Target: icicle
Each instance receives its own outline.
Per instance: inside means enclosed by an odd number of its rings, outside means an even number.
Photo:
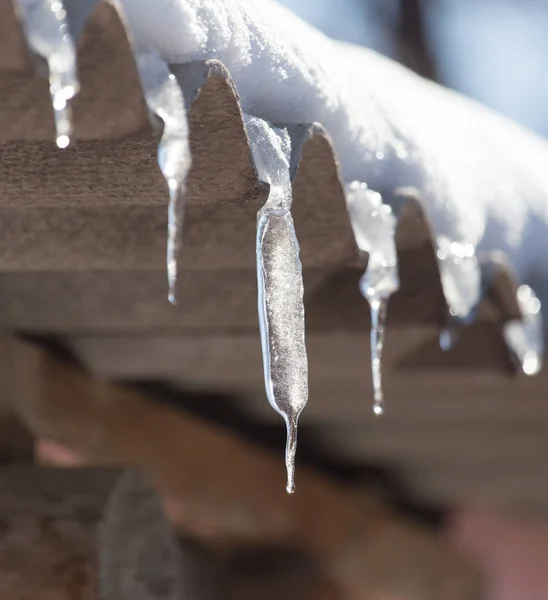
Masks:
[[[368,189],[366,184],[355,181],[346,187],[346,200],[357,245],[360,250],[369,254],[367,269],[360,280],[360,291],[370,304],[371,318],[371,358],[374,399],[373,410],[376,415],[382,415],[385,411],[382,384],[382,354],[388,302],[391,295],[399,289],[398,263],[394,236],[395,234],[396,219],[390,206],[383,204],[380,194]]]
[[[509,321],[504,325],[503,334],[513,359],[520,371],[529,376],[535,375],[541,370],[544,352],[544,329],[540,302],[532,289],[526,285],[521,285],[517,291],[517,300],[522,313],[522,319]]]
[[[292,194],[289,170],[290,143],[287,131],[272,128],[266,122],[246,115],[245,123],[256,168],[260,179],[270,185],[269,197],[257,217],[257,240],[256,244],[258,295],[258,307],[266,391],[267,397],[273,408],[281,414],[285,421],[287,430],[286,458],[287,480],[286,492],[293,493],[295,488],[294,476],[298,418],[308,399],[308,364],[305,343],[305,336],[302,268],[299,257],[299,247],[291,214]]]
[[[191,155],[189,145],[187,118],[183,93],[175,77],[170,71],[168,65],[157,53],[138,49],[136,53],[136,61],[146,101],[150,111],[163,121],[164,127],[158,151],[158,162],[169,189],[168,233],[166,262],[169,288],[168,298],[172,304],[176,304],[176,292],[178,269],[177,261],[181,240],[182,225],[184,213],[183,198],[186,187],[186,178],[191,165]]]
[[[450,324],[441,332],[439,340],[441,349],[447,351],[454,347],[458,340],[460,327],[471,320],[475,309],[479,303],[481,296],[481,270],[472,243],[457,242],[445,236],[436,237],[437,249],[436,253],[444,295],[449,308],[450,318]]]
[[[377,415],[383,414],[385,409],[384,404],[384,396],[382,388],[382,374],[381,370],[382,364],[382,353],[384,338],[384,332],[386,320],[388,300],[385,298],[380,299],[369,300],[371,315],[371,346],[372,368],[372,376],[374,396],[373,412]]]
[[[307,370],[307,359],[305,345],[302,272],[299,257],[299,248],[289,208],[263,210],[259,212],[257,232],[257,267],[259,298],[258,303],[267,396],[271,404],[284,418],[287,428],[286,464],[288,477],[287,490],[290,494],[294,491],[294,467],[296,447],[298,418],[307,401],[308,395]]]
[[[56,143],[59,148],[65,148],[69,146],[72,133],[72,121],[69,101],[75,96],[79,89],[76,64],[76,50],[69,29],[66,11],[61,0],[19,0],[23,24],[31,50],[46,60],[49,72],[50,93],[53,107],[56,130]]]

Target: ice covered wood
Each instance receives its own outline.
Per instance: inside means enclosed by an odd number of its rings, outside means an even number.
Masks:
[[[31,467],[3,467],[0,471],[0,595],[4,598],[78,598],[123,600],[138,597],[144,600],[175,600],[180,598],[182,588],[179,579],[180,560],[175,539],[157,496],[141,476],[134,471],[114,469],[55,469]]]
[[[186,179],[191,163],[188,135],[188,125],[183,93],[168,65],[155,48],[142,40],[131,38],[136,65],[144,96],[152,119],[161,121],[162,129],[158,152],[158,164],[167,184],[169,196],[167,250],[167,268],[169,287],[169,298],[172,303],[176,303],[177,267],[183,215],[183,197],[186,186]],[[103,14],[111,8],[96,0],[79,3],[68,1],[65,6],[60,0],[23,0],[16,5],[32,51],[45,59],[48,63],[51,96],[57,132],[57,144],[61,147],[68,146],[73,128],[71,111],[68,102],[78,93],[79,87],[76,72],[76,46],[90,21],[99,7]],[[119,19],[124,19],[123,9],[117,4]],[[127,34],[123,31],[117,34],[125,38]],[[111,14],[111,21],[116,22],[116,18]],[[104,16],[101,23],[105,26]]]
[[[240,49],[239,53],[235,51],[231,54],[227,55],[226,60],[227,64],[231,64],[235,65],[234,71],[235,77],[237,74],[237,83],[240,94],[244,103],[244,109],[246,103],[249,103],[249,93],[246,92],[246,75],[255,70],[260,70],[261,66],[265,65],[260,61],[271,60],[276,64],[285,64],[284,62],[290,60],[292,55],[291,51],[297,49],[297,42],[289,35],[287,39],[283,43],[279,42],[268,44],[266,47],[273,52],[277,51],[282,54],[276,58],[261,55],[261,57],[256,57],[251,46],[246,50],[245,44]],[[129,1],[125,7],[129,20],[134,38],[139,40],[139,44],[144,43],[151,44],[150,33],[154,31],[154,23],[159,22],[164,22],[167,29],[167,32],[157,47],[162,50],[166,48],[165,44],[169,42],[170,34],[169,28],[172,24],[167,25],[167,21],[162,21],[167,16],[161,11],[153,16],[150,22],[152,27],[147,26],[147,34],[149,37],[141,35],[142,33],[139,29],[139,11],[146,13],[147,9],[147,5],[145,4],[137,6],[133,3]],[[374,183],[370,186],[384,193],[382,183],[378,180],[377,176],[373,177],[372,175],[378,172],[387,175],[387,172],[392,178],[392,172],[388,169],[387,165],[390,166],[390,161],[386,161],[388,157],[387,153],[382,150],[377,150],[373,153],[368,153],[368,159],[371,159],[367,165],[368,167],[368,183]],[[405,72],[405,71],[387,61],[378,57],[373,54],[368,55],[367,51],[361,52],[362,58],[369,56],[372,61],[374,66],[378,67],[376,71],[373,69],[369,72],[378,74],[377,71],[384,73],[388,76],[392,73],[396,79],[400,79],[400,86],[405,79],[404,74],[416,85],[419,85],[420,80]],[[276,86],[276,90],[273,89],[270,95],[270,102],[279,101],[278,104],[283,104],[287,109],[287,106],[292,104],[294,108],[298,103],[298,110],[307,110],[307,102],[284,102],[288,99],[291,100],[291,96],[284,97],[285,91],[285,85],[280,86]],[[239,14],[237,7],[236,10],[231,10],[230,18],[236,20],[235,24],[249,29],[248,34],[249,39],[255,40],[265,36],[268,38],[268,32],[262,29],[247,25],[237,19]],[[213,48],[213,49],[208,46],[208,39],[206,35],[200,42],[200,52],[207,54],[218,54],[230,50],[230,48],[226,47],[221,43],[223,39],[223,31],[221,28],[218,32],[219,47]],[[332,43],[320,35],[309,31],[309,36],[304,36],[303,41],[299,37],[299,42],[305,50],[310,47],[311,40],[314,39],[319,44],[318,48],[323,46],[327,47]],[[341,165],[344,173],[347,169],[349,159],[345,158],[345,152],[341,152],[341,144],[337,142],[338,138],[340,141],[341,133],[338,127],[332,127],[332,135],[335,140],[335,145],[340,159],[341,157]],[[276,25],[276,18],[277,10],[268,11],[268,15],[265,16],[265,12],[255,6],[256,10],[255,19],[259,22],[265,18],[274,26]],[[400,140],[401,143],[396,144],[397,148],[395,154],[400,164],[399,167],[403,168],[408,161],[409,153],[402,145],[404,143]],[[186,7],[185,3],[182,2],[167,9],[167,11],[171,10],[175,11],[174,18],[179,14],[184,14],[187,16],[192,16],[191,14],[194,9]],[[346,93],[348,90],[343,86],[341,89],[342,91],[340,95],[341,101],[339,102],[340,106],[335,104],[330,105],[330,110],[336,108],[338,113],[353,112],[347,107],[343,106],[344,104],[343,100],[346,98]],[[179,54],[187,52],[192,45],[192,35],[197,34],[198,30],[192,27],[191,28],[191,34],[178,42],[184,46]],[[450,245],[457,245],[461,244],[455,235],[452,237],[438,237],[437,240],[447,240]],[[279,70],[273,69],[273,73],[269,71],[257,74],[263,77],[274,77],[281,76]],[[296,62],[297,66],[291,72],[293,78],[296,79],[296,83],[299,84],[299,74],[302,70]],[[284,116],[286,120],[295,118],[295,115],[289,116],[285,113],[281,112],[277,113],[275,111],[271,114],[277,118],[273,120],[279,120],[280,115]],[[257,112],[261,112],[263,104],[255,101],[252,103]],[[311,81],[316,87],[318,91],[318,83],[312,75],[317,75],[317,72],[312,70]],[[303,24],[290,28],[289,33],[291,33],[296,28],[302,27],[305,34],[308,30]],[[321,105],[322,97],[324,101],[327,96],[323,95],[320,93],[316,99]],[[425,205],[429,205],[428,198],[429,192],[426,192],[424,201]],[[408,111],[410,114],[414,113],[415,106],[410,106]],[[463,247],[471,247],[472,245],[465,241],[462,243]],[[350,143],[352,136],[349,136],[344,145],[345,147]],[[390,201],[390,189],[389,193],[384,195],[385,200]],[[388,113],[388,124],[390,124],[391,120],[394,115]],[[413,178],[412,176],[406,177],[407,183],[412,182]],[[375,144],[381,140],[382,136],[376,136]],[[355,154],[352,159],[353,160],[359,159],[359,153]],[[293,94],[300,89],[298,84],[293,90]],[[353,91],[358,94],[360,86],[353,86],[357,88]],[[384,86],[376,86],[372,85],[371,88],[380,89]],[[223,7],[222,3],[220,3],[220,8],[226,10],[227,10],[227,6]],[[264,90],[256,90],[256,93],[262,94]],[[165,51],[172,56],[176,54],[174,50],[170,53]],[[446,292],[446,295],[450,301],[450,292]],[[191,17],[189,21],[190,24],[195,23]],[[322,119],[325,123],[329,123],[329,119]],[[313,57],[306,57],[311,60],[314,64]],[[446,94],[448,93],[442,90],[439,93]],[[230,44],[237,43],[230,39]],[[382,120],[383,115],[381,114],[378,120]],[[329,66],[329,60],[324,63]],[[309,111],[306,116],[313,114]],[[219,14],[223,14],[223,10],[221,9]],[[437,190],[435,194],[439,195],[439,190]],[[215,17],[210,15],[214,22]],[[199,53],[196,46],[194,50]],[[453,303],[449,301],[450,308]],[[238,61],[243,62],[243,67]],[[239,65],[242,69],[235,68]],[[200,20],[201,26],[203,26],[203,22]],[[400,75],[394,75],[399,71]],[[374,119],[371,123],[377,123]],[[281,51],[285,49],[285,54]],[[369,86],[369,81],[371,78],[367,79]],[[373,79],[371,83],[376,83]],[[464,178],[469,181],[469,177]],[[459,211],[458,206],[455,210]],[[426,167],[423,168],[431,168],[426,165]],[[228,45],[229,41],[225,40]],[[380,184],[375,187],[376,183]],[[305,99],[309,99],[306,95]],[[540,294],[541,298],[542,300],[542,294]],[[237,35],[236,38],[240,39]],[[264,105],[267,106],[268,102]],[[273,82],[269,80],[271,84]],[[428,163],[428,161],[423,162]]]
[[[398,186],[414,186],[420,190],[436,233],[483,248],[494,246],[507,251],[519,272],[528,273],[534,258],[529,233],[536,219],[546,223],[548,185],[543,167],[548,156],[548,145],[527,131],[467,99],[424,80],[390,60],[368,50],[330,40],[270,0],[250,2],[217,0],[200,6],[186,0],[151,2],[122,0],[134,37],[146,40],[172,61],[182,62],[200,58],[217,58],[225,64],[235,80],[244,111],[275,123],[321,122],[331,134],[345,183],[362,179],[388,201]]]
[[[548,184],[544,167],[548,158],[548,145],[530,133],[469,100],[422,79],[393,62],[367,50],[327,39],[273,2],[267,0],[252,2],[218,0],[199,7],[185,0],[157,3],[128,0],[122,1],[135,37],[145,39],[172,61],[183,62],[199,58],[217,58],[225,64],[235,80],[244,111],[275,123],[321,122],[332,137],[344,181],[363,180],[390,205],[398,186],[413,186],[420,191],[436,237],[445,236],[451,243],[468,244],[479,250],[503,250],[522,281],[534,284],[533,278],[546,276],[540,257],[548,215]]]
[[[109,293],[109,295],[110,295],[110,294]]]

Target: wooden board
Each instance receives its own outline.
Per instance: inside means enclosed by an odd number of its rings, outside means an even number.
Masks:
[[[113,469],[50,469],[35,467],[2,467],[0,473],[0,596],[16,600],[78,598],[89,600],[98,599],[128,600],[137,596],[145,600],[176,600],[181,597],[180,560],[175,540],[155,493],[136,472]]]

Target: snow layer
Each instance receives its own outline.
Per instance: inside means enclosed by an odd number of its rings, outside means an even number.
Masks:
[[[397,186],[412,186],[420,190],[437,235],[473,244],[479,252],[494,249],[503,250],[522,281],[532,284],[547,305],[547,290],[538,289],[537,278],[548,280],[548,261],[543,260],[548,248],[548,144],[530,132],[466,98],[424,80],[394,62],[367,49],[331,40],[270,0],[121,0],[135,40],[152,46],[171,62],[216,58],[226,65],[236,84],[244,112],[278,124],[320,122],[331,134],[345,183],[364,181],[389,203]]]

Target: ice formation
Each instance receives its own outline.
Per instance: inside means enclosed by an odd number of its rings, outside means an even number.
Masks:
[[[166,258],[169,289],[168,298],[173,305],[177,303],[178,254],[181,241],[183,217],[184,213],[183,198],[186,186],[186,178],[191,165],[191,158],[187,117],[183,93],[168,65],[155,50],[136,43],[136,61],[146,101],[150,111],[163,122],[163,131],[158,150],[158,163],[169,188],[168,229],[167,252]]]
[[[548,158],[548,145],[537,136],[472,101],[421,78],[391,60],[363,48],[330,40],[271,0],[122,0],[134,36],[152,44],[164,57],[173,62],[215,58],[225,64],[235,82],[244,112],[274,123],[321,123],[331,135],[345,184],[363,180],[390,205],[396,187],[411,186],[419,189],[435,234],[480,249],[498,248],[506,253],[518,273],[526,280],[539,262],[536,247],[546,235],[532,235],[545,228],[548,220],[548,179],[544,173]]]
[[[447,352],[457,343],[460,326],[469,322],[473,318],[474,312],[480,301],[482,293],[482,286],[481,269],[477,259],[474,247],[471,243],[457,242],[445,236],[438,236],[436,240],[436,254],[442,285],[449,310],[450,323],[440,332],[440,347]]]
[[[526,375],[535,375],[540,371],[544,352],[544,341],[541,312],[541,304],[534,292],[528,285],[521,285],[517,291],[517,298],[524,319],[511,321],[505,324],[503,332],[508,345],[512,350],[513,357],[519,369]]]
[[[183,199],[187,175],[191,164],[186,110],[183,93],[165,59],[161,57],[158,48],[151,42],[138,36],[133,39],[136,63],[146,101],[151,114],[163,122],[163,130],[158,152],[158,162],[167,184],[169,193],[167,256],[166,258],[169,288],[168,299],[176,304],[177,264],[183,217]],[[19,0],[18,5],[20,16],[31,50],[47,62],[49,73],[50,91],[55,120],[57,145],[61,148],[69,146],[72,129],[72,122],[69,102],[79,90],[76,60],[76,41],[72,36],[81,34],[82,23],[78,23],[76,35],[70,28],[70,17],[61,0]],[[113,0],[113,4],[119,9],[122,19],[126,16],[119,0]],[[89,15],[89,5],[81,8],[86,19]],[[75,3],[73,10],[79,9]]]
[[[264,121],[247,115],[244,120],[256,169],[260,180],[269,185],[269,194],[265,204],[257,215],[257,243],[256,247],[258,291],[258,307],[266,391],[268,399],[273,408],[280,413],[286,422],[287,434],[286,452],[287,492],[293,494],[295,487],[294,476],[298,418],[308,399],[308,367],[305,340],[302,268],[299,257],[299,247],[291,215],[292,191],[289,170],[291,147],[287,131],[273,128]]]
[[[373,410],[376,415],[384,414],[384,400],[381,371],[384,332],[389,298],[399,287],[399,280],[395,238],[396,219],[390,206],[383,203],[380,194],[368,189],[366,183],[354,181],[346,189],[346,201],[358,248],[369,255],[367,268],[360,280],[360,291],[370,305],[371,319],[371,358],[374,399]]]
[[[363,48],[331,40],[270,0],[155,0],[121,0],[135,37],[151,43],[162,55],[175,63],[214,57],[225,64],[235,82],[244,112],[274,123],[321,123],[331,135],[345,185],[362,180],[391,206],[397,187],[410,186],[419,190],[442,255],[452,243],[461,248],[442,272],[445,290],[451,307],[451,270],[458,261],[472,262],[460,252],[502,250],[522,281],[532,284],[547,277],[548,266],[539,260],[548,220],[548,179],[544,173],[548,158],[548,145],[538,137],[501,116],[460,95],[421,78],[391,60]],[[539,292],[541,302],[548,289]]]
[[[167,65],[215,58],[227,67],[237,89],[258,175],[270,188],[269,199],[258,215],[257,260],[260,317],[267,395],[272,405],[284,416],[288,429],[288,490],[292,491],[297,418],[307,400],[307,365],[304,337],[303,290],[299,250],[291,215],[291,186],[288,167],[289,139],[283,126],[320,122],[331,137],[340,168],[358,248],[369,254],[369,265],[360,282],[360,290],[370,304],[372,316],[372,362],[376,413],[383,412],[380,366],[387,301],[398,285],[394,232],[399,188],[419,189],[422,205],[431,225],[444,292],[452,319],[439,341],[447,349],[456,341],[459,325],[469,322],[480,299],[481,283],[477,256],[500,250],[521,284],[517,295],[524,321],[508,323],[505,338],[523,372],[533,374],[541,364],[543,331],[540,306],[548,297],[548,264],[544,259],[548,249],[548,144],[535,135],[458,94],[424,80],[394,62],[366,49],[328,39],[271,0],[111,0],[122,7],[136,50],[137,62],[149,108],[165,123],[158,159],[171,194],[168,257],[170,296],[173,301],[176,278],[176,258],[186,174],[190,165],[187,122],[181,91]],[[67,102],[77,90],[73,44],[66,32],[62,3],[55,0],[20,0],[31,47],[48,61],[60,146],[68,145],[70,124]]]
[[[54,114],[56,130],[56,143],[59,148],[65,148],[69,145],[72,132],[72,121],[69,101],[78,92],[79,84],[76,72],[76,52],[74,42],[69,32],[66,10],[61,2],[56,0],[20,0],[19,4],[22,21],[31,50],[46,61],[49,73],[50,92]]]

